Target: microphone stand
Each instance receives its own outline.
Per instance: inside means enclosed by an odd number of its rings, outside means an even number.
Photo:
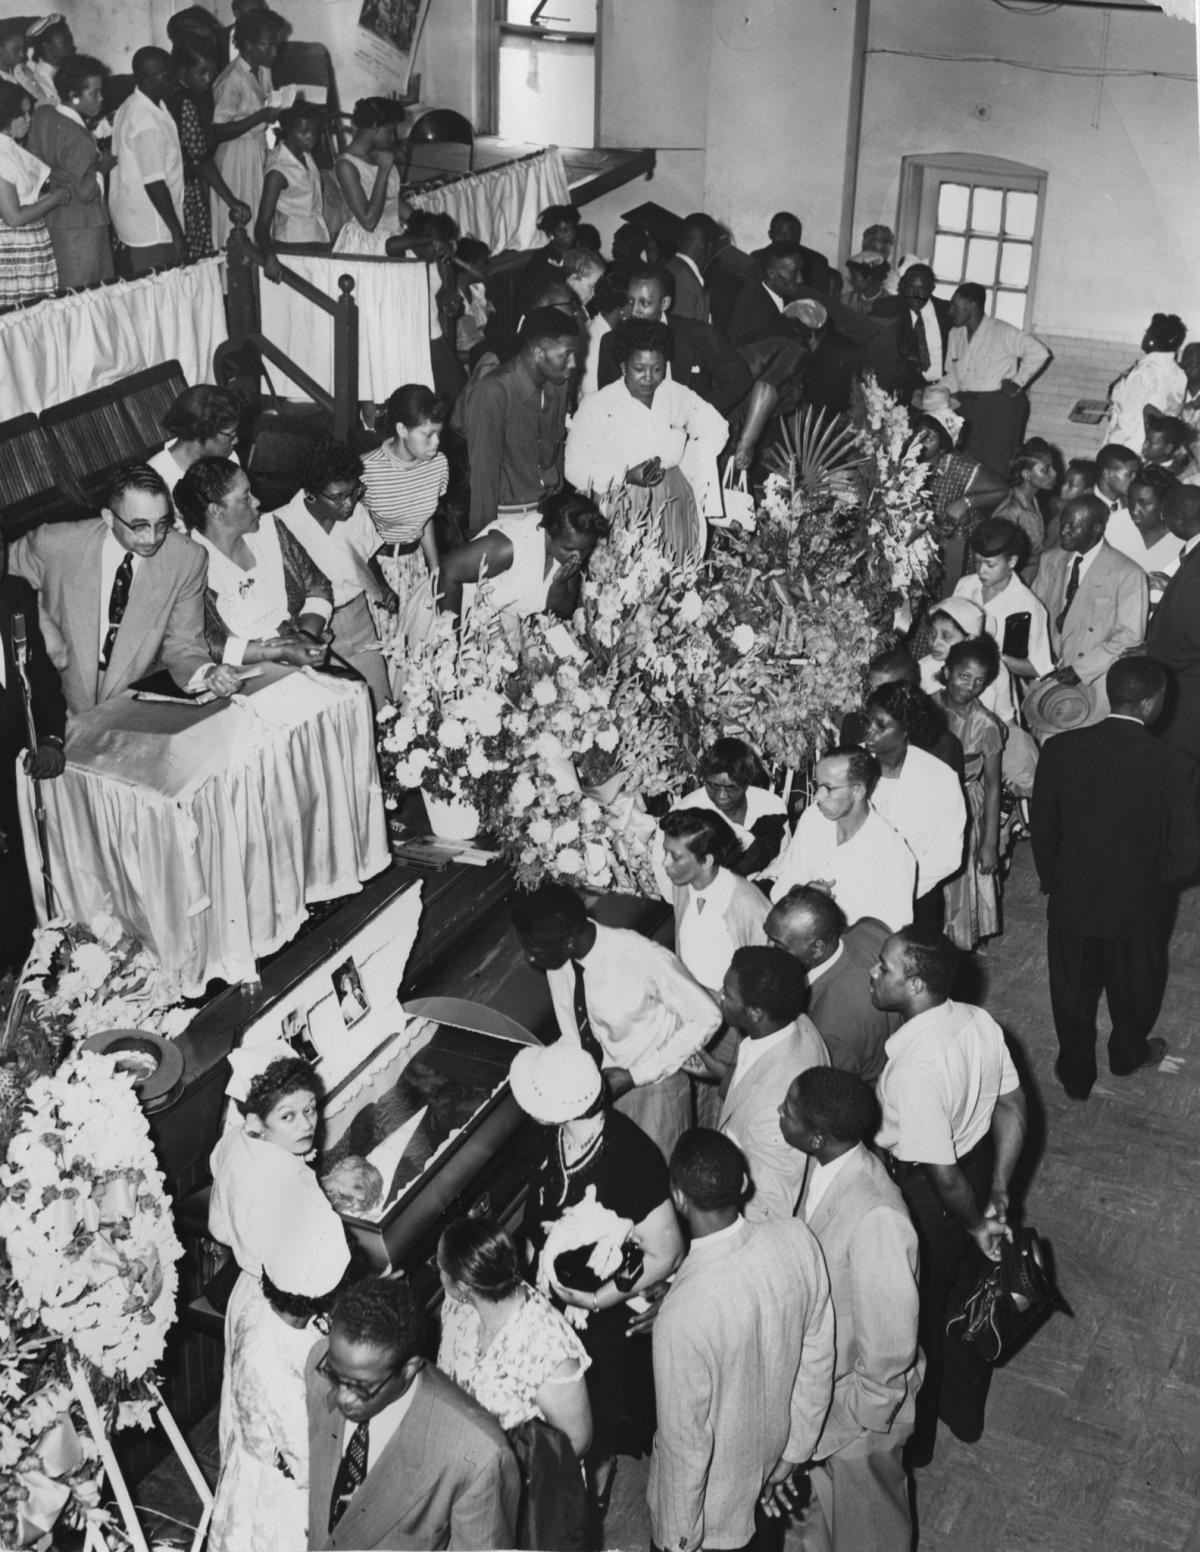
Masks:
[[[13,641],[14,657],[21,686],[30,755],[36,753],[38,738],[32,704],[32,690],[28,675],[28,648],[23,615],[16,615],[13,621]],[[41,870],[47,917],[52,918],[57,914],[55,889],[52,878],[47,818],[41,790],[41,780],[31,778],[34,796],[34,815],[42,866]]]

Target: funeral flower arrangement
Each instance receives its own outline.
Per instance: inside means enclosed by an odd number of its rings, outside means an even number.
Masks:
[[[192,1011],[182,1006],[185,997],[178,977],[168,971],[110,915],[98,914],[87,927],[57,918],[38,931],[18,988],[28,1001],[27,1013],[42,1029],[63,1041],[81,1042],[92,1034],[119,1028],[138,1028],[170,1039],[182,1033],[192,1018]]]
[[[108,1378],[122,1382],[140,1379],[159,1362],[173,1317],[177,1277],[174,1265],[182,1253],[131,1077],[117,1071],[116,1058],[80,1050],[53,1075],[37,1079],[27,1092],[25,1112],[0,1169],[0,1226],[14,1274],[29,1305],[47,1329],[63,1338],[73,1351]]]
[[[398,637],[387,653],[400,668],[400,698],[377,713],[378,742],[385,806],[394,810],[406,792],[419,789],[447,802],[475,806],[486,828],[493,829],[504,812],[513,777],[513,737],[508,686],[518,661],[484,600],[466,612],[459,630],[449,615],[437,614],[422,640],[408,644]]]
[[[71,1365],[86,1373],[110,1428],[149,1423],[149,1382],[175,1317],[176,1263],[182,1253],[131,1076],[118,1070],[117,1058],[79,1051],[28,1085],[0,1174],[0,1228],[7,1264],[0,1273],[0,1378],[6,1399],[0,1425],[0,1536],[5,1546],[26,1544],[20,1537],[48,1531],[62,1513],[75,1526],[88,1517],[105,1523],[98,1505],[100,1469],[94,1442],[72,1407]]]
[[[533,621],[527,625],[521,671],[513,687],[516,708],[509,722],[517,743],[516,775],[509,797],[503,845],[520,883],[531,887],[548,874],[596,888],[635,892],[644,880],[642,848],[625,843],[626,824],[614,829],[611,811],[626,786],[636,782],[648,747],[635,736],[633,749],[622,748],[629,734],[626,693],[615,670],[588,656],[564,628]]]
[[[864,379],[856,395],[855,416],[860,425],[860,441],[872,453],[873,467],[864,479],[867,552],[864,578],[883,629],[895,624],[905,629],[911,622],[913,605],[933,584],[939,563],[933,508],[926,490],[931,470],[918,456],[905,409],[881,388],[873,375]]]

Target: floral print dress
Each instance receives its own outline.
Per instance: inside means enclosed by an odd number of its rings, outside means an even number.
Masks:
[[[536,1393],[562,1362],[574,1361],[576,1369],[561,1381],[568,1384],[582,1377],[591,1362],[580,1340],[562,1315],[538,1292],[526,1288],[525,1303],[495,1337],[485,1351],[480,1352],[481,1322],[472,1304],[448,1298],[443,1307],[438,1366],[495,1417],[506,1431],[529,1419],[546,1421],[534,1398]]]

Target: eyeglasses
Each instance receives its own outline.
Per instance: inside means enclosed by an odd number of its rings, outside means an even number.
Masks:
[[[831,793],[840,790],[844,790],[856,784],[852,783],[833,784],[826,782],[818,782],[814,789],[817,793],[824,792]]]
[[[352,507],[358,502],[366,488],[364,483],[359,481],[347,491],[335,495],[325,491],[319,492],[320,499],[335,507]]]
[[[142,539],[168,534],[174,528],[174,520],[169,517],[153,524],[145,523],[131,524],[114,512],[113,518],[131,533]]]
[[[376,1397],[395,1377],[395,1371],[390,1371],[384,1378],[374,1385],[366,1385],[360,1382],[347,1379],[333,1369],[326,1354],[316,1364],[316,1371],[334,1387],[347,1391],[363,1402],[368,1402]]]
[[[745,784],[704,779],[703,785],[709,793],[739,793],[746,790]]]

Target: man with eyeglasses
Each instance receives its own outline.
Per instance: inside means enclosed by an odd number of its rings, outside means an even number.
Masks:
[[[912,919],[917,861],[901,836],[872,806],[870,798],[880,778],[880,767],[874,756],[860,748],[844,747],[834,750],[816,765],[814,798],[797,822],[792,838],[764,875],[776,900],[796,884],[810,884],[831,896],[849,922],[872,916],[894,930]]]
[[[44,525],[16,542],[11,552],[11,569],[37,589],[50,652],[60,670],[68,711],[73,715],[117,695],[157,668],[165,668],[181,690],[194,695],[206,689],[227,696],[236,692],[242,677],[236,669],[212,662],[203,634],[203,604],[207,564],[202,549],[173,530],[174,516],[169,492],[161,476],[144,464],[126,464],[115,475],[99,517],[90,521]]]
[[[369,1278],[344,1291],[333,1311],[328,1341],[315,1346],[307,1365],[309,1441],[309,1549],[403,1549],[428,1548],[485,1549],[515,1547],[520,1478],[515,1457],[496,1420],[448,1378],[421,1357],[423,1317],[405,1279]]]

